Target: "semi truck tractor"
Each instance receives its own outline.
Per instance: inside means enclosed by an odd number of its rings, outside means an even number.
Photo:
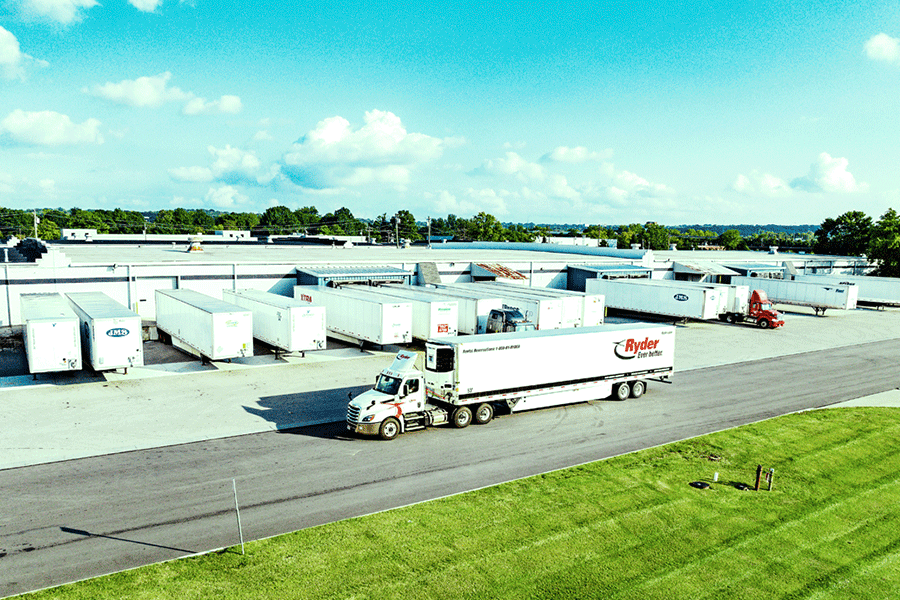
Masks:
[[[428,340],[425,345],[424,368],[416,368],[417,352],[400,351],[391,365],[376,377],[374,388],[352,399],[348,405],[347,426],[350,431],[391,440],[401,433],[436,425],[449,424],[457,428],[490,422],[497,411],[514,412],[610,397],[619,400],[643,396],[649,380],[669,382],[674,372],[675,327],[667,325],[647,324],[624,324],[564,330],[531,331],[450,337]]]
[[[763,290],[754,290],[747,300],[747,286],[734,285],[729,287],[727,311],[719,315],[719,320],[731,323],[751,322],[763,329],[772,329],[784,326],[784,322],[780,314],[772,306]]]

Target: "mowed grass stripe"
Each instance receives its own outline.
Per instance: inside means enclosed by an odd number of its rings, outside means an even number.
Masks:
[[[624,599],[681,598],[891,598],[900,587],[900,501],[900,409],[834,409],[790,416],[427,503],[332,524],[247,545],[248,556],[227,552],[163,564],[38,593],[38,598],[374,598],[620,598]],[[774,491],[738,491],[733,482],[752,483],[757,463],[777,469]],[[714,470],[721,476],[711,490],[698,490],[686,485],[697,478],[711,481]]]

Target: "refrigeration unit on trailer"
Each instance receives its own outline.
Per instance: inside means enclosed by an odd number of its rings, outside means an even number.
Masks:
[[[102,292],[74,292],[65,294],[80,321],[82,344],[91,367],[96,371],[124,369],[127,374],[128,367],[138,367],[144,365],[142,325],[140,315],[134,312]]]
[[[302,301],[326,307],[326,326],[330,336],[360,344],[368,342],[378,345],[411,343],[412,339],[412,304],[398,299],[379,298],[338,289],[312,285],[302,285],[294,287],[294,297]]]
[[[82,351],[79,330],[79,319],[63,296],[57,292],[48,294],[21,294],[20,299],[20,306],[23,325],[23,335],[29,372],[33,374],[51,372],[80,370],[82,366]]]
[[[702,320],[717,319],[726,307],[727,291],[714,287],[693,285],[689,282],[666,280],[634,279],[587,279],[585,283],[586,293],[603,294],[607,307],[632,312],[667,316],[682,319],[693,319]]]
[[[605,298],[601,295],[551,288],[528,286],[511,283],[491,281],[479,282],[479,286],[496,287],[513,291],[517,291],[541,297],[560,298],[563,302],[564,321],[572,322],[572,317],[568,316],[575,310],[580,314],[578,318],[579,326],[585,327],[603,325],[605,313]]]
[[[174,346],[196,356],[211,360],[225,360],[253,355],[253,322],[251,310],[187,289],[169,290],[155,290],[157,328],[170,336]]]
[[[619,400],[643,396],[649,380],[669,381],[674,371],[674,326],[649,324],[625,324],[599,327],[462,336],[430,340],[426,343],[424,369],[416,369],[416,352],[401,351],[390,365],[377,376],[374,388],[354,398],[348,405],[347,428],[353,432],[392,439],[403,432],[448,423],[458,428],[489,422],[498,410],[514,412],[612,397]]]
[[[488,319],[492,310],[501,310],[504,302],[498,297],[480,297],[463,293],[455,293],[451,290],[442,289],[430,285],[418,286],[415,289],[441,299],[451,299],[458,302],[458,332],[465,334],[476,334],[485,333]],[[396,284],[385,286],[391,288],[410,287]]]
[[[777,304],[785,304],[812,307],[817,315],[822,314],[829,308],[845,310],[851,310],[856,308],[858,296],[858,286],[851,284],[834,284],[830,283],[822,284],[802,281],[757,277],[733,276],[731,280],[732,284],[741,285],[746,285],[755,290],[761,290],[765,292],[770,302]]]
[[[253,337],[287,352],[304,352],[308,350],[326,349],[326,310],[324,306],[317,306],[292,298],[258,290],[243,289],[239,290],[223,290],[223,300],[252,312]]]
[[[503,308],[512,308],[517,309],[524,315],[526,319],[532,322],[538,330],[557,329],[562,328],[562,302],[556,298],[546,298],[530,297],[525,295],[493,289],[486,290],[484,285],[476,283],[455,283],[453,284],[440,284],[436,287],[450,290],[471,292],[473,294],[489,297],[500,297],[503,302]]]
[[[855,285],[858,290],[857,303],[879,306],[900,306],[900,278],[869,276],[839,275],[798,275],[794,277],[795,280],[807,283],[815,283],[821,285]]]
[[[377,297],[395,301],[409,302],[412,310],[412,337],[423,341],[433,337],[457,335],[459,319],[458,312],[458,301],[447,298],[436,298],[432,295],[416,291],[418,288],[410,286],[398,287],[359,285],[344,285],[337,289],[355,293],[370,294]]]

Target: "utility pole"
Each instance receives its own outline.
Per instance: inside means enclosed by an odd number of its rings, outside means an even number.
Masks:
[[[33,220],[34,234],[34,238],[37,239],[38,237],[38,224],[40,221],[36,214],[36,209],[33,209]]]
[[[431,246],[431,242],[430,240],[431,234],[431,216],[427,217],[428,237],[427,242],[427,246],[430,250]]]

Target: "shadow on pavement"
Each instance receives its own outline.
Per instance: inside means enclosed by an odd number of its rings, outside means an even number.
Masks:
[[[349,397],[353,397],[371,388],[371,385],[362,385],[324,390],[259,397],[258,407],[244,406],[245,411],[275,424],[277,430],[294,430],[308,426],[329,423],[345,423]]]

